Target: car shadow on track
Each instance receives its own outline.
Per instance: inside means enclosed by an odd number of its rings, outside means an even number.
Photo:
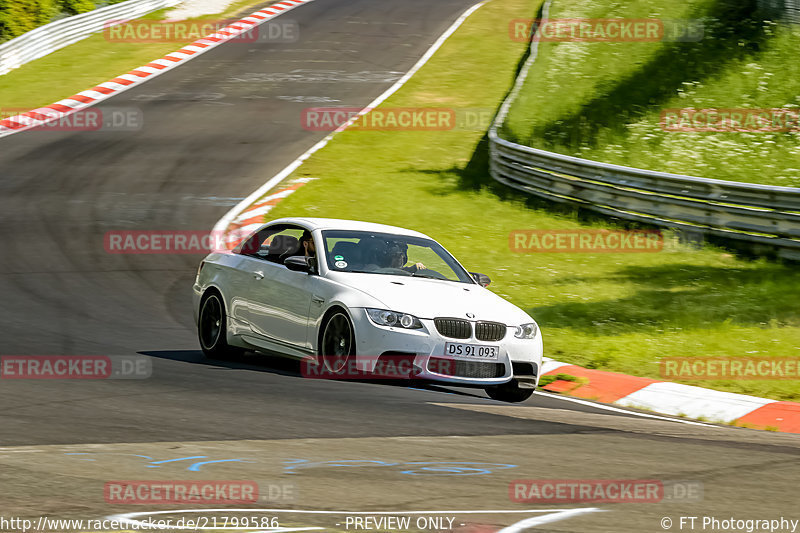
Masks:
[[[207,358],[201,350],[166,350],[164,351],[141,351],[137,353],[146,356],[182,362],[223,368],[264,372],[303,379],[322,379],[320,378],[307,378],[302,375],[301,368],[302,363],[296,359],[274,355],[268,355],[248,351],[224,360]],[[382,385],[385,386],[418,389],[433,392],[438,392],[467,397],[487,399],[480,389],[472,390],[468,389],[464,390],[444,387],[428,381],[401,379],[340,379],[336,381],[356,382]]]

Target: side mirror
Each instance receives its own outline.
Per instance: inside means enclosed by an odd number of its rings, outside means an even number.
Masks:
[[[476,273],[470,272],[473,278],[477,283],[483,287],[487,287],[491,284],[491,280],[488,275],[480,273]]]
[[[292,256],[285,259],[284,264],[289,270],[308,273],[311,273],[315,270],[316,262],[314,258],[303,256]]]

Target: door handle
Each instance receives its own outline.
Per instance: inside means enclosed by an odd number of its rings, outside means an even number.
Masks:
[[[324,304],[324,299],[318,296],[314,295],[312,297],[312,302],[318,305],[321,305],[323,302]]]
[[[254,277],[256,280],[260,280],[264,278],[264,274],[263,271],[257,271],[253,273]]]

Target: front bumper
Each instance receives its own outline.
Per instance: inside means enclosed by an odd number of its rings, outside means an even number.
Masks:
[[[397,327],[380,326],[372,322],[363,308],[351,309],[357,343],[356,356],[360,368],[373,372],[384,357],[405,356],[413,358],[411,377],[453,384],[486,387],[505,383],[516,377],[522,387],[532,388],[536,386],[542,363],[542,345],[541,332],[533,339],[519,339],[514,336],[513,328],[508,328],[505,336],[501,341],[491,342],[476,339],[474,324],[471,337],[466,339],[449,338],[440,334],[432,319],[420,319],[424,328],[414,330]],[[448,342],[469,344],[479,346],[498,346],[499,352],[497,360],[487,361],[461,359],[446,355],[445,346]]]

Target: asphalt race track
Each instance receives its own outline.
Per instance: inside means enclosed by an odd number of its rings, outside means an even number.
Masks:
[[[99,109],[131,108],[143,113],[140,131],[27,132],[0,139],[0,355],[144,355],[152,358],[152,377],[142,380],[0,381],[0,509],[3,515],[91,518],[146,509],[105,503],[102,484],[112,479],[252,479],[294,483],[298,490],[293,509],[390,511],[441,510],[533,510],[526,514],[486,514],[459,521],[495,528],[559,509],[585,509],[544,526],[553,531],[663,531],[661,517],[698,516],[777,518],[793,511],[786,499],[800,477],[800,441],[795,436],[650,419],[539,394],[520,406],[503,405],[475,390],[302,379],[294,362],[249,355],[229,363],[202,358],[191,313],[190,291],[199,255],[115,255],[104,250],[104,234],[114,230],[209,230],[224,213],[326,134],[301,128],[301,109],[315,105],[364,106],[394,83],[472,2],[464,0],[317,0],[283,15],[300,23],[300,39],[294,43],[228,43],[142,85],[104,102]],[[686,480],[702,484],[702,494],[692,502],[528,505],[509,500],[509,483],[516,479],[574,479]],[[187,456],[221,462],[189,470]],[[142,456],[172,463],[147,465]]]

